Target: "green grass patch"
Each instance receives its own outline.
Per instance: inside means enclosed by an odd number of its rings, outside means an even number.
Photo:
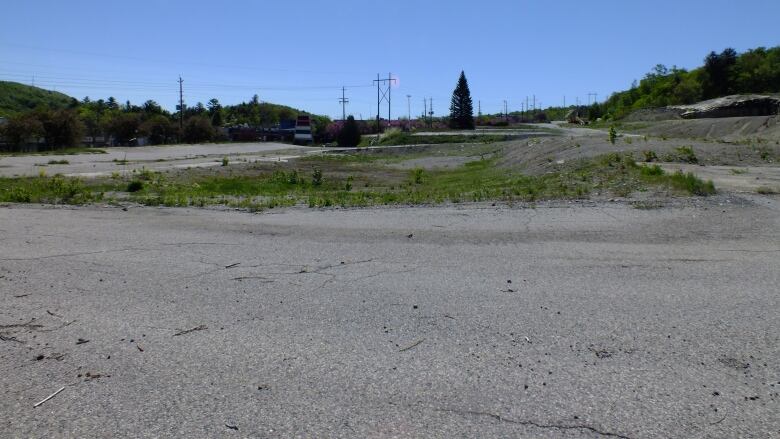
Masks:
[[[0,202],[33,203],[64,204],[82,204],[102,199],[102,194],[86,186],[81,179],[57,176],[49,177],[36,177],[20,178],[14,179],[0,178]]]
[[[407,170],[388,168],[364,159],[360,154],[309,161],[248,168],[242,173],[193,171],[170,174],[139,170],[128,175],[87,181],[59,176],[0,180],[0,201],[16,202],[71,203],[78,204],[102,199],[104,192],[114,192],[128,200],[148,205],[183,206],[223,205],[251,210],[259,210],[299,204],[313,207],[429,204],[489,201],[527,201],[586,198],[595,192],[604,195],[628,196],[632,193],[658,187],[676,194],[709,195],[715,190],[711,182],[704,182],[691,174],[667,174],[658,166],[641,166],[636,164],[631,156],[614,153],[594,159],[575,163],[561,172],[531,176],[496,165],[497,158],[475,160],[453,169],[428,169],[418,168]],[[357,160],[345,164],[338,160]]]

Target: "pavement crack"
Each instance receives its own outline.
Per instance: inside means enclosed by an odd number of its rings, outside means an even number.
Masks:
[[[79,256],[103,254],[134,251],[152,251],[152,249],[140,248],[122,248],[124,249],[107,250],[87,252],[81,252],[67,253],[43,256],[22,258],[2,258],[0,261],[36,261],[57,258],[62,258]]]
[[[588,425],[574,425],[558,424],[554,423],[550,424],[546,424],[529,420],[517,420],[505,417],[498,414],[488,412],[468,410],[448,409],[433,409],[436,411],[463,415],[487,417],[492,418],[500,422],[504,422],[514,424],[526,426],[530,426],[542,429],[552,429],[564,431],[571,430],[585,430],[606,437],[611,437],[623,439],[633,439],[627,436],[617,433],[604,431]]]

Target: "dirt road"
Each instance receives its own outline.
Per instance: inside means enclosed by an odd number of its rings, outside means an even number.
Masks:
[[[718,197],[676,202],[662,209],[642,210],[623,204],[554,204],[525,208],[478,206],[346,210],[293,209],[263,214],[190,209],[0,207],[0,383],[1,437],[435,437],[658,438],[681,437],[775,437],[780,435],[780,318],[777,287],[780,283],[780,201],[769,196]],[[63,387],[61,392],[35,409],[36,404]]]

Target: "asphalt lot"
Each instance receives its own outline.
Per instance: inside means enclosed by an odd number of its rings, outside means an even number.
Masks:
[[[198,209],[0,206],[0,386],[5,394],[0,403],[0,437],[322,437],[727,438],[780,437],[780,200],[776,197],[718,195],[710,198],[671,202],[668,207],[645,210],[618,203],[550,203],[526,208],[484,205],[343,210],[290,209],[259,214]],[[64,386],[64,390],[35,409],[35,404]]]

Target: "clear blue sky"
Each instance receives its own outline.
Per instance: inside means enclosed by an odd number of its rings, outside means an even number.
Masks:
[[[529,0],[450,1],[198,1],[148,0],[120,1],[4,0],[0,17],[0,79],[31,83],[78,97],[128,99],[137,104],[151,98],[172,111],[178,98],[177,75],[182,74],[187,106],[216,97],[225,105],[246,101],[257,92],[261,100],[284,104],[322,114],[341,117],[340,85],[347,85],[348,113],[365,117],[376,113],[376,90],[370,86],[377,73],[391,73],[399,79],[393,92],[393,117],[407,114],[407,95],[411,95],[412,114],[421,114],[423,97],[433,97],[436,115],[448,113],[449,99],[461,69],[466,71],[475,105],[481,100],[483,112],[501,112],[505,98],[511,110],[518,110],[525,97],[535,94],[544,106],[573,102],[576,97],[587,102],[589,92],[598,93],[599,100],[628,86],[659,63],[687,68],[699,66],[707,52],[732,47],[740,51],[755,47],[780,45],[780,0],[533,1]]]

